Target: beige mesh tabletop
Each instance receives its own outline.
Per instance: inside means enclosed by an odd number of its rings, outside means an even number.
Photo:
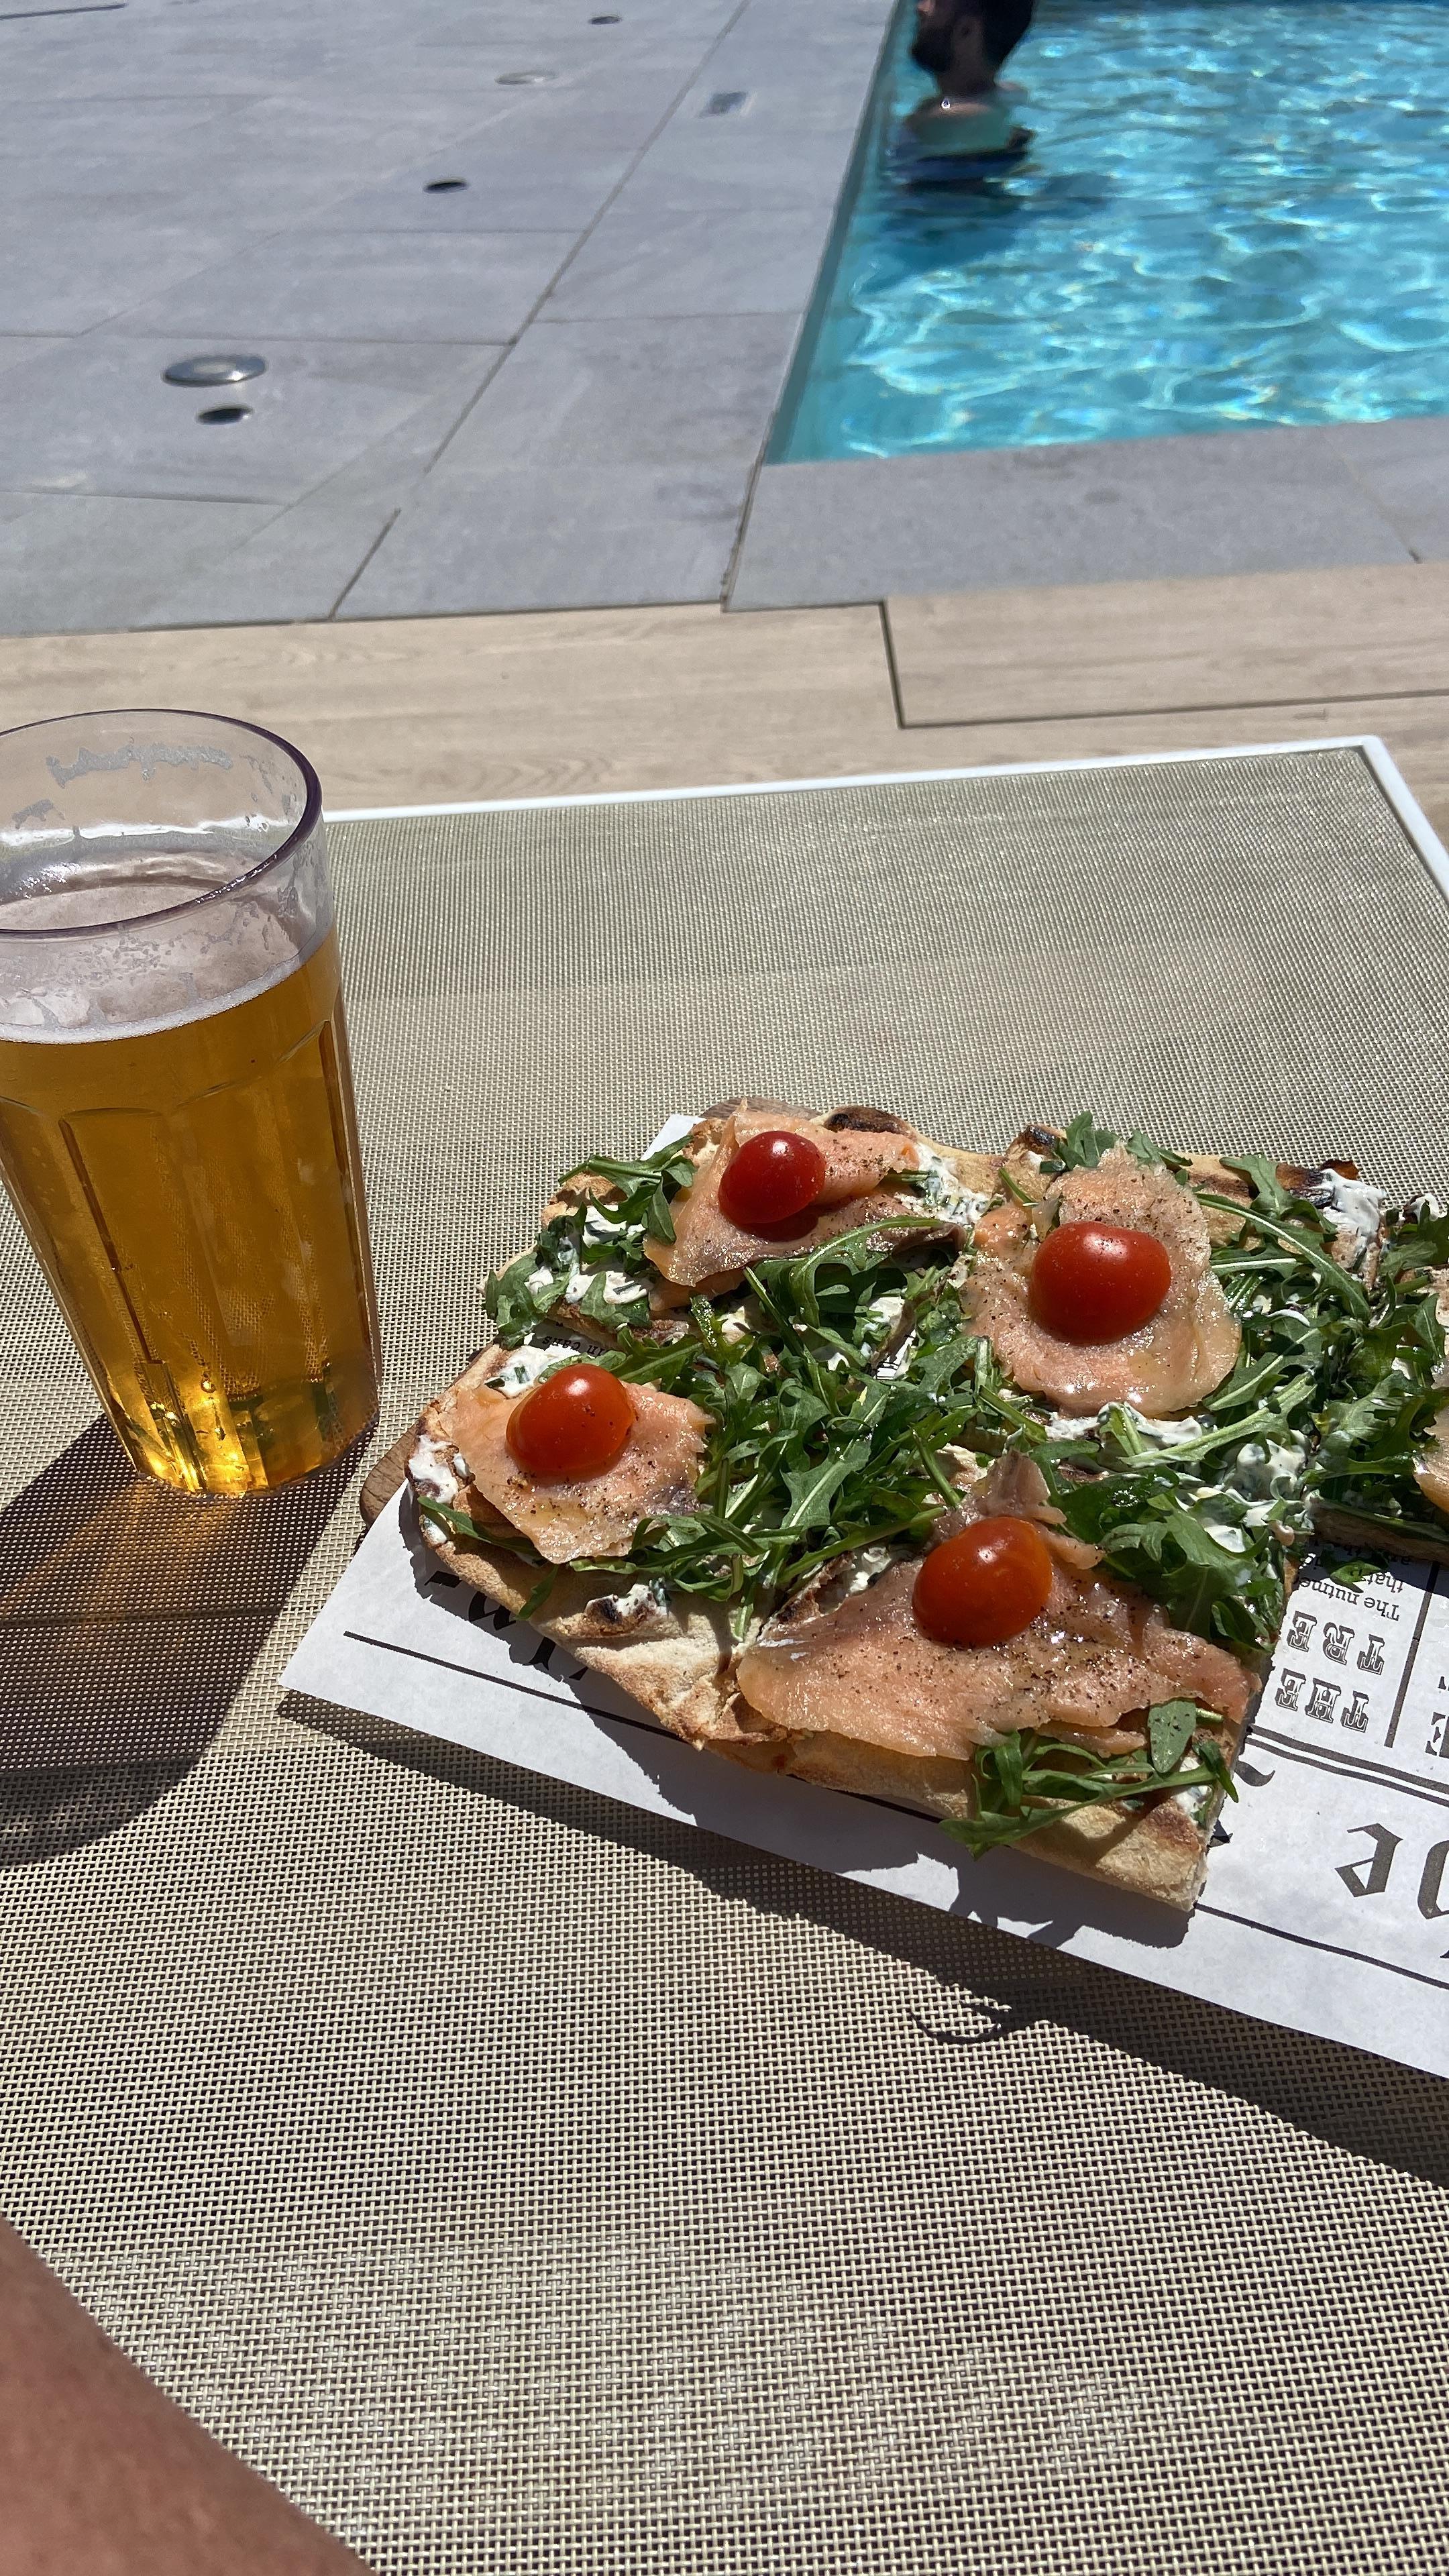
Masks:
[[[195,2414],[388,2576],[791,2576],[792,2571],[1090,2576],[1434,2570],[1449,2551],[1443,2258],[1449,2087],[311,1701],[279,1701],[275,1677],[356,1540],[355,1475],[254,1502],[191,1503],[139,1484],[123,1465],[8,1214],[0,1228],[4,2048],[0,2141],[3,2208],[114,2336]],[[1362,748],[350,821],[333,827],[390,1378],[374,1455],[480,1341],[479,1277],[526,1238],[547,1184],[585,1149],[641,1145],[667,1114],[738,1091],[902,1107],[933,1133],[984,1145],[1083,1105],[1185,1142],[1345,1155],[1399,1186],[1449,1181],[1443,1070],[1449,927],[1443,896]]]

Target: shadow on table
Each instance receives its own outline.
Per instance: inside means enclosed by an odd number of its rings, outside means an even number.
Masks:
[[[181,1780],[211,1743],[347,1482],[352,1456],[298,1487],[255,1497],[199,1498],[181,1495],[135,1474],[106,1422],[96,1421],[0,1512],[0,1867],[42,1860],[98,1838],[140,1814]]]
[[[1433,2183],[1449,2184],[1449,2089],[1437,2079],[1362,2052],[1280,2028],[945,1913],[403,1729],[294,1694],[283,1705],[295,1721],[384,1760],[683,1867],[720,1896],[767,1913],[811,1921],[930,1974],[944,1989],[939,2012],[911,2011],[910,2020],[939,2055],[939,2073],[982,2047],[1027,2047],[1037,2023],[1069,2028],[1135,2058],[1257,2106],[1337,2147]]]

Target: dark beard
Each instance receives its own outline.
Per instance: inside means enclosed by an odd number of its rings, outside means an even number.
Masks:
[[[949,73],[954,48],[952,36],[945,32],[922,29],[916,35],[910,49],[911,57],[917,66],[939,82]]]

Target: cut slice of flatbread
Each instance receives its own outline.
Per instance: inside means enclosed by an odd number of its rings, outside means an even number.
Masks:
[[[1213,1256],[1251,1225],[1254,1192],[1246,1175],[1215,1156],[1200,1153],[1166,1165],[1099,1136],[1099,1160],[1062,1169],[1063,1132],[1037,1126],[1022,1131],[1003,1160],[1001,1196],[976,1228],[968,1304],[1012,1383],[1072,1414],[1094,1414],[1106,1404],[1127,1403],[1144,1416],[1166,1418],[1193,1413],[1233,1372],[1242,1336],[1213,1268]],[[1059,1222],[1085,1222],[1146,1232],[1160,1242],[1171,1261],[1172,1283],[1163,1306],[1139,1329],[1107,1345],[1062,1341],[1037,1319],[1031,1291],[1032,1271],[1046,1231]],[[1334,1258],[1371,1286],[1381,1234],[1385,1196],[1361,1183],[1352,1165],[1307,1168],[1278,1163],[1279,1185],[1334,1219]]]
[[[781,1773],[947,1821],[970,1815],[972,1774],[968,1761],[908,1754],[851,1736],[849,1707],[841,1707],[839,1729],[798,1732],[772,1724],[746,1701],[735,1679],[737,1655],[724,1608],[678,1596],[661,1600],[644,1584],[629,1585],[624,1564],[619,1592],[610,1594],[599,1576],[562,1573],[531,1624],[639,1702],[669,1733],[761,1772]],[[1086,1809],[1034,1833],[1023,1847],[1035,1855],[1187,1912],[1200,1892],[1222,1792],[1204,1790],[1191,1807],[1169,1798],[1132,1813],[1117,1805]],[[455,1537],[420,1518],[420,1535],[446,1568],[517,1617],[537,1582],[537,1571],[503,1546],[493,1548]],[[448,1396],[426,1409],[408,1472],[416,1493],[436,1483],[438,1450],[448,1448]],[[1217,1730],[1225,1757],[1235,1759],[1243,1731],[1241,1723]],[[490,1351],[474,1367],[485,1375],[502,1355]]]
[[[557,1573],[545,1604],[530,1613],[534,1626],[638,1701],[672,1734],[760,1771],[782,1773],[949,1821],[970,1815],[972,1773],[969,1760],[904,1752],[851,1734],[852,1702],[842,1695],[837,1725],[800,1729],[775,1723],[749,1702],[738,1682],[739,1659],[725,1608],[634,1580],[624,1559],[616,1591],[598,1574]],[[1222,1792],[1205,1789],[1134,1810],[1115,1805],[1080,1811],[1030,1837],[1031,1852],[1182,1910],[1190,1910],[1200,1888]],[[540,1575],[505,1543],[506,1524],[470,1482],[453,1438],[455,1419],[474,1387],[490,1382],[509,1355],[496,1348],[485,1353],[423,1415],[408,1466],[413,1495],[441,1498],[481,1526],[498,1522],[499,1546],[450,1534],[424,1515],[417,1522],[422,1539],[448,1570],[515,1616],[523,1613]],[[1241,1738],[1241,1722],[1217,1729],[1224,1756],[1231,1762]]]
[[[687,1303],[692,1295],[716,1296],[738,1287],[751,1264],[787,1251],[792,1258],[813,1252],[839,1236],[878,1223],[883,1243],[889,1240],[892,1216],[939,1215],[938,1229],[918,1227],[907,1241],[916,1260],[944,1245],[962,1244],[997,1186],[1001,1159],[941,1144],[896,1114],[867,1106],[846,1106],[824,1113],[755,1109],[743,1101],[735,1109],[700,1120],[681,1149],[695,1166],[695,1178],[673,1203],[674,1241],[651,1241],[646,1248],[659,1276],[651,1301],[660,1312]],[[766,1131],[798,1133],[814,1143],[827,1165],[826,1197],[788,1241],[742,1230],[725,1217],[718,1198],[718,1177],[741,1144]]]
[[[1346,1267],[1359,1271],[1383,1239],[1387,1194],[1361,1178],[1357,1165],[1348,1159],[1328,1158],[1311,1167],[1281,1160],[1272,1167],[1284,1189],[1336,1219],[1335,1256]],[[1067,1132],[1037,1123],[1022,1129],[1002,1159],[1003,1171],[1033,1199],[1044,1196],[1052,1176],[1042,1165],[1058,1158]],[[1189,1186],[1238,1201],[1246,1214],[1252,1203],[1252,1188],[1243,1171],[1214,1153],[1192,1152],[1175,1159],[1173,1166]],[[1230,1241],[1234,1231],[1234,1218],[1216,1210],[1206,1211],[1214,1243]]]
[[[715,1296],[737,1289],[754,1259],[802,1253],[866,1224],[879,1224],[882,1244],[891,1239],[891,1219],[899,1213],[912,1219],[912,1232],[900,1231],[903,1257],[918,1262],[946,1245],[960,1243],[998,1185],[1001,1156],[968,1152],[940,1143],[892,1112],[857,1104],[820,1112],[747,1095],[706,1112],[673,1150],[679,1160],[694,1164],[697,1179],[672,1202],[678,1229],[689,1229],[696,1193],[711,1190],[711,1174],[739,1116],[759,1127],[786,1128],[817,1135],[826,1151],[852,1152],[884,1166],[876,1186],[824,1211],[789,1243],[740,1233],[716,1216],[713,1232],[718,1258],[684,1278],[670,1277],[677,1247],[657,1240],[647,1247],[648,1310],[659,1338],[681,1330],[680,1313],[694,1295]],[[541,1230],[595,1207],[603,1211],[619,1194],[607,1177],[584,1169],[561,1183],[542,1213]],[[549,1309],[554,1323],[606,1346],[617,1337],[605,1312],[585,1310],[567,1293]],[[899,1142],[902,1172],[914,1167],[915,1179],[899,1179],[890,1167],[892,1146]],[[921,1226],[920,1215],[935,1210],[940,1216],[939,1230]]]

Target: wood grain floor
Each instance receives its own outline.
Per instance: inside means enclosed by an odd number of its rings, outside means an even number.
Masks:
[[[728,615],[705,606],[0,639],[0,727],[89,706],[199,705],[253,718],[297,741],[317,763],[330,809],[930,768],[1371,733],[1382,734],[1432,818],[1449,835],[1449,566],[1420,566],[968,595],[843,608]]]

